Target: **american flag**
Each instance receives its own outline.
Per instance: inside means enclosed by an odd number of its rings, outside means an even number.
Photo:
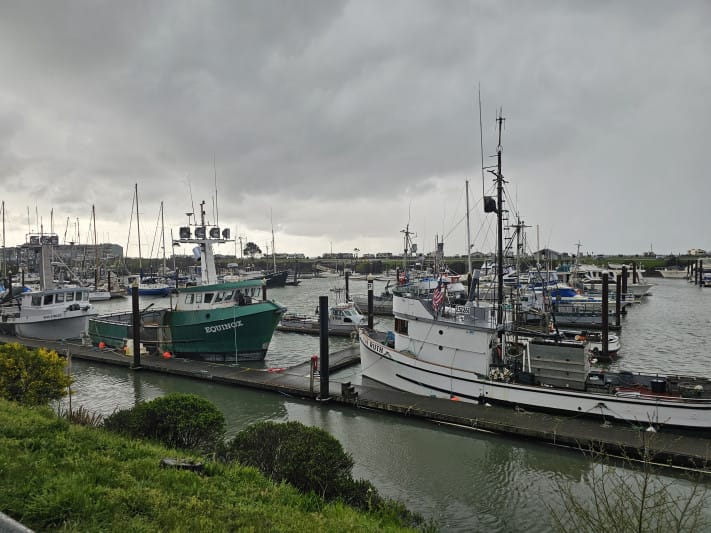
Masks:
[[[439,282],[438,285],[433,294],[432,301],[433,309],[437,310],[442,303],[444,299],[444,293],[441,282]]]

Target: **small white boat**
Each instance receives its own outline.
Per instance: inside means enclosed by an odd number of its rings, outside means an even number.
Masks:
[[[367,321],[365,317],[360,313],[352,302],[334,304],[329,308],[328,325],[329,335],[342,336],[349,336],[357,334],[358,327],[366,325]],[[290,313],[284,314],[277,327],[278,330],[283,331],[301,333],[316,334],[320,334],[320,319],[317,307],[315,315],[306,315]]]
[[[659,272],[663,278],[674,279],[688,279],[688,271],[684,268],[670,268],[666,267],[662,269],[658,269],[658,273]]]

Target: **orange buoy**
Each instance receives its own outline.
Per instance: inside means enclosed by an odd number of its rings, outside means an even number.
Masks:
[[[165,351],[163,354],[163,358],[168,359],[170,359],[172,357],[170,352],[169,351]]]
[[[105,349],[106,345],[105,342],[101,341],[100,343],[99,341],[98,347],[101,349]]]
[[[451,396],[450,400],[455,401],[460,401],[460,398],[456,396]]]

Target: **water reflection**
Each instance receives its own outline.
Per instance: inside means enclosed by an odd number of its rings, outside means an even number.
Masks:
[[[578,453],[549,446],[384,414],[332,405],[325,407],[283,395],[170,376],[74,361],[73,368],[75,379],[73,403],[104,414],[171,392],[187,392],[199,394],[214,403],[225,415],[231,436],[253,422],[297,420],[305,424],[321,427],[336,437],[355,459],[354,476],[371,480],[383,495],[402,501],[410,508],[436,521],[442,531],[551,531],[548,507],[561,508],[559,483],[568,484],[581,500],[591,500],[590,481],[603,468]],[[633,307],[623,321],[623,356],[617,364],[623,368],[704,373],[711,365],[711,356],[705,348],[702,337],[711,322],[706,311],[711,293],[676,280],[661,280],[648,300]],[[276,332],[265,363],[256,363],[257,367],[287,366],[303,360],[319,350],[318,337]],[[310,312],[322,294],[330,294],[331,281],[304,280],[301,286],[270,290],[270,295],[296,312]],[[359,382],[358,367],[338,372],[338,379]],[[690,490],[691,485],[682,479],[666,477],[681,492]],[[332,349],[350,344],[350,339],[331,339]],[[354,292],[364,292],[365,283],[351,285]]]

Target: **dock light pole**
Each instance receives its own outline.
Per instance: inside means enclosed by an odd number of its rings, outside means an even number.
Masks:
[[[374,325],[373,296],[373,281],[374,279],[372,275],[368,275],[367,282],[367,291],[368,323],[368,328],[372,330]]]
[[[140,326],[139,293],[138,280],[134,279],[131,289],[132,305],[133,346],[133,363],[131,367],[134,371],[141,368],[140,351]]]
[[[320,351],[319,355],[320,361],[320,390],[318,400],[327,402],[330,398],[329,383],[329,338],[328,327],[329,323],[328,296],[319,296],[319,313],[320,335]]]

